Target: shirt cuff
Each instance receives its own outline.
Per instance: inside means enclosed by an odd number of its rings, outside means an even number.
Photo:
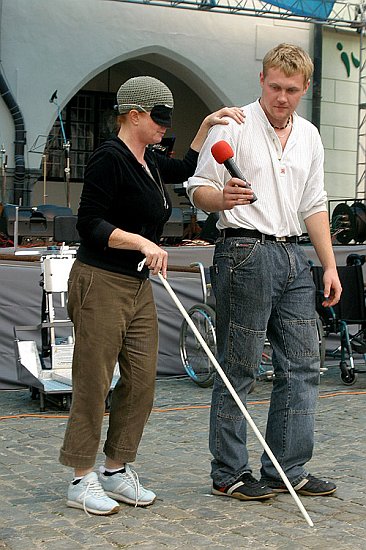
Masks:
[[[306,212],[303,212],[302,215],[304,220],[311,216],[311,215],[315,214],[319,212],[327,212],[327,209],[326,205],[320,205],[314,207],[310,210]]]
[[[111,234],[117,227],[104,220],[101,220],[97,226],[94,229],[92,233],[92,238],[95,244],[99,248],[104,249],[108,248],[108,244],[109,238]]]

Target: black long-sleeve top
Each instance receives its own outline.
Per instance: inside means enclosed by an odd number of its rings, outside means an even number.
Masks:
[[[79,206],[77,228],[82,240],[76,256],[81,262],[110,271],[124,274],[143,279],[149,276],[146,266],[141,272],[137,272],[137,265],[144,257],[139,251],[110,248],[107,243],[111,234],[116,228],[140,235],[158,244],[165,224],[171,213],[171,201],[163,182],[180,183],[188,179],[194,172],[199,154],[190,148],[183,160],[166,157],[147,148],[144,157],[152,176],[143,167],[124,143],[117,136],[104,143],[92,153],[85,170],[84,183]]]

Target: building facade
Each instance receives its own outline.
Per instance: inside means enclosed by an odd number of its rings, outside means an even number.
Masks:
[[[129,77],[146,74],[159,78],[172,89],[175,100],[174,126],[167,135],[174,139],[174,153],[178,156],[185,152],[203,117],[208,113],[224,105],[243,105],[256,99],[260,95],[259,74],[264,53],[279,42],[297,43],[312,54],[314,46],[314,29],[313,24],[263,18],[213,13],[106,0],[0,0],[0,47],[1,73],[9,92],[19,108],[25,127],[24,161],[25,169],[23,203],[36,205],[44,203],[66,205],[65,172],[65,143],[70,145],[70,197],[72,210],[76,212],[80,194],[83,168],[90,152],[114,130],[114,96],[120,84]],[[322,61],[320,130],[326,152],[325,163],[325,179],[329,200],[356,197],[356,165],[358,112],[359,36],[355,30],[322,29]],[[14,202],[14,172],[17,162],[16,137],[13,117],[6,102],[6,93],[0,99],[0,138],[2,166],[2,202]],[[299,113],[310,120],[312,116],[312,87],[302,102]],[[172,193],[175,206],[182,201]]]

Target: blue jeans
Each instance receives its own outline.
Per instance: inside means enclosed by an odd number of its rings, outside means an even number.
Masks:
[[[314,417],[318,393],[320,362],[315,313],[315,289],[306,255],[298,244],[268,241],[262,242],[253,238],[222,238],[217,241],[211,273],[216,302],[216,311],[218,358],[221,366],[244,404],[260,363],[266,336],[272,345],[274,376],[265,440],[293,485],[308,476],[304,466],[312,456],[314,441]],[[231,484],[246,472],[251,472],[246,444],[247,428],[245,418],[218,374],[213,389],[210,419],[210,450],[213,456],[211,475],[216,485],[223,486]],[[282,480],[264,451],[261,460],[261,475],[264,482],[282,485]]]

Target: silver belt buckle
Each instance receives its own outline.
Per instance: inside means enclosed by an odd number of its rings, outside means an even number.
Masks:
[[[284,237],[277,237],[275,238],[276,242],[286,242],[286,238],[287,240],[286,236],[282,236]]]

